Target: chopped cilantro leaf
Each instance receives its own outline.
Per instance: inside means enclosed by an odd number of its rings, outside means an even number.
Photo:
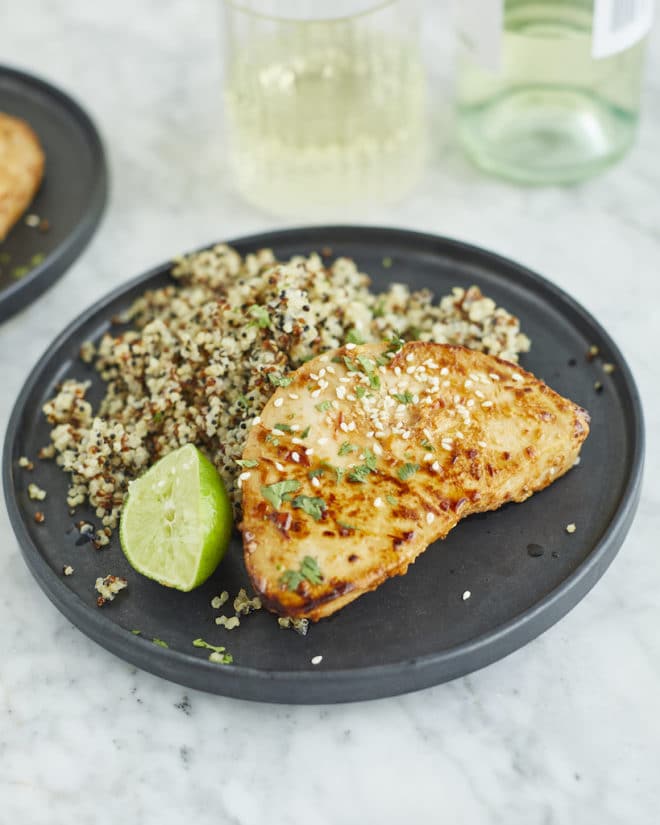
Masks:
[[[361,345],[365,343],[364,338],[355,329],[351,329],[346,336],[345,341],[347,343],[352,343],[357,345]]]
[[[290,425],[285,423],[276,423],[273,429],[276,429],[281,431],[290,433],[292,430]]]
[[[209,644],[199,637],[192,642],[193,646],[200,648],[204,648],[212,651],[209,656],[209,660],[216,663],[225,664],[229,664],[233,663],[233,659],[232,655],[226,652],[226,648],[223,646],[217,646]]]
[[[293,479],[289,479],[279,482],[261,487],[262,496],[272,505],[275,510],[279,510],[286,495],[297,491],[301,486],[299,481]]]
[[[405,342],[400,336],[398,332],[394,331],[393,336],[385,341],[388,345],[386,352],[396,353],[404,346]]]
[[[269,328],[271,323],[270,315],[266,307],[259,305],[252,305],[248,311],[254,320],[250,322],[251,326],[257,326],[262,329]]]
[[[369,448],[365,448],[364,452],[365,458],[365,465],[371,472],[375,472],[376,469],[377,459],[375,455]]]
[[[308,437],[310,430],[310,426],[308,426],[300,433],[300,438],[304,439]]]
[[[405,392],[401,393],[394,393],[393,397],[402,404],[409,404],[413,402],[413,394],[406,390]]]
[[[397,474],[401,481],[406,481],[416,473],[420,468],[418,464],[408,462],[404,464],[398,469]]]
[[[258,460],[247,460],[239,459],[234,462],[238,465],[243,468],[253,468],[258,466]]]
[[[303,495],[298,495],[292,501],[292,506],[296,509],[301,509],[317,521],[321,519],[326,506],[324,499],[319,497],[311,497]]]
[[[398,503],[396,498],[395,497],[391,495],[386,495],[386,500],[390,505],[394,506]]]
[[[315,409],[316,409],[320,412],[326,412],[331,409],[331,400],[326,400],[315,405]]]
[[[290,385],[293,380],[293,378],[285,376],[278,376],[273,373],[269,373],[268,378],[272,385],[279,387],[286,387]]]
[[[338,451],[338,456],[344,456],[351,453],[356,451],[358,449],[356,445],[351,444],[346,440],[340,447]]]
[[[323,581],[323,577],[317,562],[315,559],[309,556],[305,556],[302,561],[298,570],[287,570],[280,576],[280,582],[289,590],[296,590],[301,583],[306,580],[313,584],[319,584]]]
[[[348,356],[344,356],[343,361],[346,368],[349,372],[358,372],[359,370],[358,366]]]
[[[321,476],[326,472],[324,467],[319,466],[319,467],[312,470],[309,470],[307,474],[310,479]]]
[[[344,522],[338,521],[337,520],[337,525],[341,528],[345,530],[356,532],[359,529],[353,525]]]
[[[165,648],[169,648],[169,646],[167,642],[158,638],[154,637],[153,639],[152,637],[152,643],[160,647]]]
[[[366,464],[355,466],[348,476],[349,481],[356,483],[365,483],[367,476],[372,473],[372,469]]]
[[[366,374],[373,372],[374,367],[374,363],[367,357],[362,355],[358,355],[357,360]]]
[[[356,396],[360,399],[364,397],[366,393],[366,389],[363,385],[360,385],[356,386],[355,391]]]
[[[420,443],[423,448],[431,452],[435,452],[435,449],[431,442],[427,439],[423,439]]]

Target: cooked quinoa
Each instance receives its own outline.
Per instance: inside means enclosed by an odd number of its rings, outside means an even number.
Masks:
[[[96,411],[86,397],[90,383],[67,379],[43,409],[52,426],[51,443],[39,456],[56,455],[57,463],[72,476],[66,503],[72,508],[89,500],[108,533],[116,527],[128,484],[161,457],[184,444],[193,443],[204,450],[220,471],[237,513],[240,505],[239,464],[250,423],[260,412],[277,386],[287,385],[287,375],[313,356],[346,343],[381,341],[397,333],[404,338],[462,345],[515,361],[531,345],[515,318],[475,287],[455,288],[435,305],[429,290],[410,291],[405,285],[394,283],[385,293],[371,293],[369,278],[349,259],[339,258],[327,266],[317,253],[280,263],[269,249],[242,257],[226,244],[176,260],[171,274],[176,283],[147,292],[130,307],[114,334],[105,334],[98,346],[88,341],[81,349],[81,359],[94,365],[106,385],[106,394]]]

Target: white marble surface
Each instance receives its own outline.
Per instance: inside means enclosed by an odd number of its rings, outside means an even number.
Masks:
[[[660,296],[660,35],[653,37],[640,141],[626,160],[605,176],[575,188],[520,190],[478,175],[463,159],[453,142],[447,105],[450,68],[448,24],[444,3],[437,3],[425,31],[435,54],[436,139],[433,165],[424,184],[405,205],[362,215],[362,220],[434,231],[479,243],[536,268],[576,295],[614,335],[635,370],[644,401],[648,431],[648,472],[638,517],[621,553],[603,580],[573,612],[538,640],[481,673],[413,695],[346,707],[279,707],[246,703],[190,691],[131,668],[88,640],[50,606],[23,564],[3,507],[0,515],[0,821],[15,824],[128,822],[293,823],[422,822],[499,825],[649,825],[658,821],[660,746],[660,564],[657,551],[660,532],[660,398],[657,350]],[[41,73],[75,94],[92,111],[106,139],[113,191],[100,233],[66,277],[32,307],[0,327],[1,417],[3,432],[10,407],[32,364],[64,324],[113,286],[173,254],[208,241],[273,227],[277,222],[236,201],[227,182],[219,128],[219,64],[215,2],[208,0],[90,3],[80,0],[24,1],[5,6],[0,24],[0,61]]]

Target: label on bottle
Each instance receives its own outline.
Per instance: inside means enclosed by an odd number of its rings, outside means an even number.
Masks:
[[[652,24],[654,5],[654,0],[594,0],[592,55],[595,59],[607,57],[628,49],[644,37],[649,31]]]
[[[473,62],[487,70],[498,71],[501,63],[502,36],[504,19],[504,0],[489,0],[485,3],[481,0],[463,0],[455,4],[456,24],[460,47],[468,53]]]

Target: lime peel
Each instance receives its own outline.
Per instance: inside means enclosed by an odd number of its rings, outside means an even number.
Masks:
[[[226,552],[232,528],[231,506],[223,482],[213,464],[194,445],[185,445],[162,458],[140,477],[129,485],[128,496],[123,507],[120,526],[120,543],[127,560],[137,572],[166,586],[187,592],[200,585],[213,573]]]

